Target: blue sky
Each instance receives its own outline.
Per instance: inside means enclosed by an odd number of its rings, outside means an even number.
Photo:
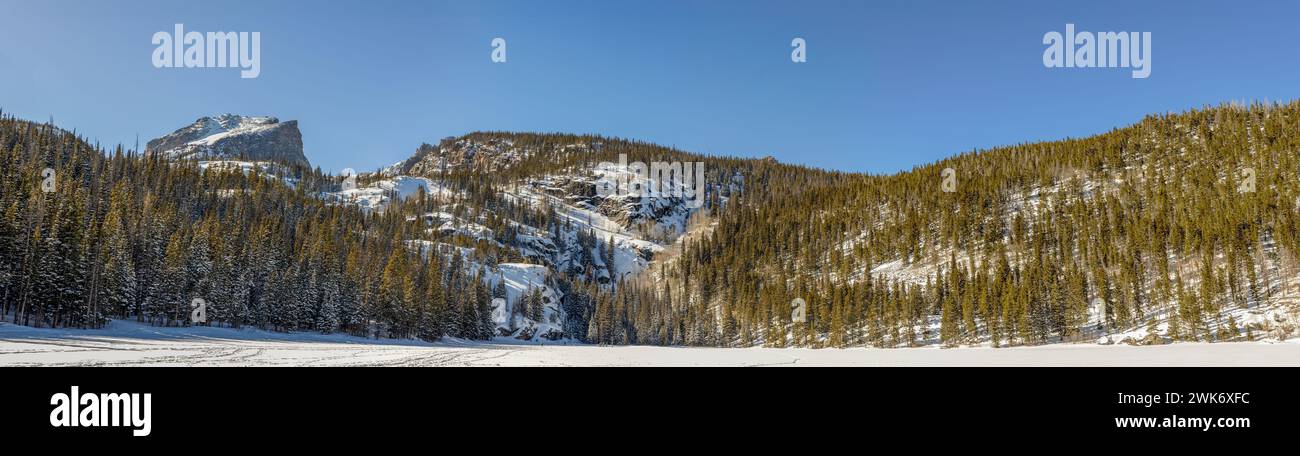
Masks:
[[[376,168],[408,157],[420,143],[477,130],[564,131],[642,139],[701,153],[777,158],[782,161],[851,171],[892,172],[977,148],[1098,133],[1138,121],[1145,115],[1237,100],[1293,100],[1300,94],[1300,62],[1293,30],[1300,8],[1295,2],[1217,2],[843,1],[368,1],[225,1],[221,2],[0,0],[0,108],[25,118],[55,121],[105,145],[148,141],[206,115],[230,112],[299,120],[308,158],[326,170]],[[171,30],[176,22],[193,31],[258,31],[262,34],[260,78],[242,80],[235,69],[156,69],[151,62],[153,33]],[[1152,31],[1152,76],[1134,80],[1126,69],[1046,69],[1042,63],[1044,32],[1063,31],[1067,22],[1084,31]],[[797,36],[808,40],[808,63],[792,64],[790,41]],[[506,38],[508,63],[490,62],[492,38]]]

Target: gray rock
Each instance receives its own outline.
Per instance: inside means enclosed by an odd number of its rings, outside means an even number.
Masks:
[[[156,154],[175,159],[193,158],[200,159],[242,159],[252,161],[271,161],[292,165],[311,166],[303,152],[302,138],[296,120],[281,122],[275,117],[256,117],[228,114],[217,117],[203,117],[191,124],[165,136],[148,141],[145,154]]]

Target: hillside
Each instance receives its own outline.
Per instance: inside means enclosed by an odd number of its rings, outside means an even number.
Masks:
[[[1088,138],[1019,145],[972,152],[891,176],[855,176],[840,183],[785,181],[754,197],[764,201],[721,212],[712,233],[689,245],[666,273],[599,305],[597,334],[600,341],[735,346],[813,346],[1016,345],[1075,341],[1152,344],[1174,341],[1219,341],[1289,337],[1294,330],[1300,273],[1296,260],[1300,185],[1297,181],[1300,103],[1280,105],[1223,106],[1179,114],[1152,116],[1135,125]],[[807,302],[807,324],[792,324],[791,301],[799,297]],[[953,192],[944,192],[944,169],[956,171]]]

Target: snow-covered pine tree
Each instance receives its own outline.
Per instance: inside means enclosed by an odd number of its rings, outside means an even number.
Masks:
[[[137,287],[135,294],[136,301],[133,310],[138,320],[145,320],[152,324],[161,324],[157,317],[161,314],[159,300],[165,252],[169,238],[166,234],[167,223],[162,216],[142,220],[143,237],[137,248],[134,263],[136,267]],[[145,207],[148,212],[152,206],[147,197]]]
[[[544,308],[545,304],[543,299],[543,295],[538,287],[532,287],[528,293],[527,305],[528,313],[527,318],[539,323],[543,322]]]
[[[150,306],[146,309],[152,322],[165,326],[180,325],[188,321],[190,312],[189,306],[191,299],[186,296],[186,275],[187,256],[186,233],[182,231],[177,231],[170,237],[165,250],[161,273],[158,277],[158,286],[154,288]]]
[[[314,328],[318,331],[326,333],[337,331],[340,325],[340,306],[342,299],[340,288],[343,279],[330,256],[324,268],[323,277],[318,281],[319,293],[319,306],[315,315]]]
[[[475,312],[477,316],[476,327],[476,338],[482,340],[486,340],[494,337],[495,325],[491,316],[491,292],[485,281],[480,278],[475,278],[474,294],[476,305]]]
[[[604,246],[602,252],[603,256],[602,260],[609,274],[611,283],[616,283],[619,279],[617,268],[615,264],[615,257],[616,245],[613,236],[610,236]]]
[[[136,301],[135,292],[139,289],[131,253],[132,249],[130,238],[126,225],[128,197],[124,184],[119,183],[111,193],[108,212],[102,226],[102,235],[105,240],[100,256],[102,275],[99,301],[107,313],[118,318],[126,318],[134,312],[132,306]]]
[[[212,298],[213,269],[211,254],[211,236],[210,231],[214,229],[212,220],[204,223],[194,232],[189,244],[184,266],[185,284],[181,298],[185,303],[184,314],[181,319],[192,324],[198,324],[207,325],[207,322],[195,322],[189,321],[191,310],[188,306],[195,297],[209,302]]]

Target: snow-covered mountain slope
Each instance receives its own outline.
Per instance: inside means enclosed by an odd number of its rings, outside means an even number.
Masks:
[[[416,196],[422,192],[429,196],[439,195],[446,196],[451,194],[451,190],[428,178],[408,176],[394,176],[372,182],[367,185],[353,188],[345,188],[336,192],[323,192],[321,196],[327,199],[347,203],[355,204],[365,210],[382,210],[394,199],[402,200]]]
[[[524,340],[535,340],[539,338],[550,340],[556,340],[564,338],[563,316],[560,304],[563,294],[556,289],[549,268],[539,265],[516,263],[501,263],[493,272],[497,275],[487,274],[487,280],[494,288],[501,284],[507,295],[494,304],[492,316],[500,336]],[[541,306],[542,310],[535,315],[530,315],[531,311],[529,306]],[[540,315],[540,319],[536,321],[532,318]]]
[[[524,340],[560,340],[568,337],[564,332],[565,315],[561,304],[564,294],[556,286],[557,276],[550,267],[537,264],[500,262],[495,264],[487,264],[474,259],[474,249],[426,240],[410,240],[407,247],[426,256],[435,255],[446,264],[461,264],[466,275],[481,278],[493,291],[491,318],[496,326],[497,338]],[[460,257],[460,263],[455,260],[456,255]]]
[[[202,117],[191,124],[165,136],[149,141],[145,153],[161,155],[170,158],[242,159],[252,161],[272,161],[292,165],[311,166],[303,152],[302,137],[295,120],[283,122],[274,117],[227,114],[215,117]]]
[[[692,191],[688,182],[680,182],[677,175],[672,182],[661,182],[653,177],[637,176],[628,170],[609,163],[584,169],[567,168],[562,171],[530,176],[515,183],[527,187],[534,192],[554,196],[554,202],[599,214],[618,224],[625,230],[636,230],[642,237],[655,239],[661,243],[670,242],[686,230],[686,221],[702,204],[704,196],[666,192],[650,197],[629,194],[626,187],[635,186]],[[438,147],[426,144],[419,147],[411,158],[385,168],[382,173],[388,176],[420,176],[432,179],[440,179],[451,173],[459,171],[493,174],[509,169],[532,157],[584,157],[607,148],[603,141],[596,140],[544,147],[518,145],[509,137],[491,137],[467,136],[460,138],[444,138]],[[720,200],[725,202],[728,196],[741,188],[739,176],[734,176],[734,181],[725,186],[709,184],[708,190],[722,195]],[[623,191],[601,196],[597,189],[611,182],[624,182]]]
[[[641,272],[656,255],[686,231],[689,218],[699,210],[699,201],[670,195],[650,197],[630,196],[624,193],[601,195],[596,189],[604,181],[614,181],[627,170],[595,166],[588,169],[567,169],[500,183],[495,198],[555,216],[557,224],[540,226],[534,221],[507,220],[508,232],[496,232],[487,226],[483,207],[465,211],[480,214],[478,220],[457,219],[447,209],[421,214],[429,223],[429,229],[444,234],[459,234],[474,240],[483,240],[518,251],[522,257],[542,262],[562,274],[586,274],[600,283],[608,284]],[[369,209],[381,208],[393,198],[408,198],[421,186],[431,196],[438,196],[446,207],[469,203],[437,183],[449,173],[470,170],[491,175],[509,168],[539,154],[549,157],[583,156],[605,148],[603,141],[580,142],[547,147],[519,146],[509,137],[470,136],[443,139],[439,146],[421,145],[411,158],[381,170],[382,179],[362,188],[332,193],[327,197],[350,201]],[[658,181],[632,178],[629,182],[645,185]],[[667,188],[682,183],[665,183]],[[724,193],[738,190],[738,184]]]
[[[559,218],[559,222],[548,230],[538,227],[518,231],[515,243],[527,252],[546,260],[560,271],[572,274],[590,273],[597,282],[604,284],[614,283],[644,270],[656,254],[663,250],[670,241],[663,240],[653,241],[606,216],[591,205],[568,194],[557,195],[540,191],[533,185],[522,185],[501,193],[507,200],[529,205],[542,210],[547,210]],[[578,204],[569,203],[576,199]]]
[[[342,190],[321,192],[320,197],[342,204],[354,204],[366,211],[385,212],[398,201],[415,202],[417,194],[425,194],[424,204],[405,204],[401,213],[407,222],[421,221],[425,227],[410,235],[409,246],[428,255],[438,254],[449,264],[453,255],[461,255],[467,274],[480,276],[493,285],[503,281],[508,292],[505,303],[494,310],[499,336],[531,340],[560,337],[564,331],[563,294],[556,287],[556,279],[591,281],[608,289],[647,270],[658,254],[666,250],[686,231],[692,216],[701,210],[699,200],[670,196],[639,197],[620,193],[602,196],[596,189],[604,181],[616,180],[625,170],[603,167],[556,167],[505,179],[502,172],[540,153],[549,157],[591,154],[604,146],[598,141],[542,147],[519,146],[509,137],[468,137],[443,139],[440,146],[422,145],[411,158],[354,180],[363,184],[353,187],[339,175]],[[518,311],[522,299],[536,289],[546,305],[541,317]],[[469,188],[457,186],[454,174],[492,177],[492,186]],[[630,178],[627,182],[658,185],[658,181]],[[725,194],[739,189],[738,183]]]
[[[533,191],[556,197],[568,205],[600,214],[624,229],[635,231],[642,236],[668,242],[685,232],[688,219],[698,208],[701,200],[689,197],[684,192],[681,197],[666,190],[654,196],[639,196],[627,191],[627,187],[656,188],[660,183],[656,178],[644,178],[616,165],[606,164],[587,173],[573,174],[556,174],[528,180],[528,187]],[[603,195],[595,190],[601,186],[614,185],[621,182],[624,190]],[[683,188],[683,183],[673,182],[665,183],[664,188]]]
[[[1300,280],[1286,275],[1284,271],[1289,270],[1287,255],[1274,240],[1262,235],[1258,248],[1259,254],[1249,259],[1260,272],[1258,295],[1242,292],[1240,305],[1229,305],[1215,315],[1215,319],[1239,328],[1230,337],[1246,337],[1252,328],[1278,328],[1293,325],[1300,316]],[[1149,301],[1145,320],[1119,325],[1107,313],[1113,314],[1116,303],[1108,303],[1095,296],[1090,299],[1083,334],[1077,338],[1106,345],[1122,343],[1136,345],[1159,343],[1175,337],[1169,323],[1177,318],[1178,296],[1171,294],[1162,301],[1156,299],[1158,271],[1144,280],[1141,289]],[[951,274],[953,260],[959,268],[973,267],[991,259],[981,257],[982,244],[973,249],[957,249],[935,245],[930,254],[914,259],[896,258],[876,265],[869,271],[856,271],[849,277],[835,277],[850,283],[872,280],[903,284],[923,289],[936,286],[933,279],[941,274]],[[1117,182],[1082,180],[1072,191],[1064,184],[1032,188],[1014,195],[1005,203],[1007,221],[1036,216],[1063,205],[1071,198],[1092,202],[1107,195],[1102,189]],[[1189,290],[1199,290],[1201,283],[1199,257],[1170,251],[1171,271],[1184,279]],[[918,333],[939,335],[941,320],[933,315],[917,327]],[[849,252],[867,236],[859,234],[840,246],[841,252]],[[1031,261],[1027,256],[1011,255],[1008,263],[1021,268]],[[1219,252],[1210,259],[1218,268],[1226,268],[1227,255]],[[986,345],[990,341],[986,337],[969,342],[974,345]],[[1258,332],[1250,337],[1262,337],[1270,332]],[[929,343],[940,344],[936,336]]]

